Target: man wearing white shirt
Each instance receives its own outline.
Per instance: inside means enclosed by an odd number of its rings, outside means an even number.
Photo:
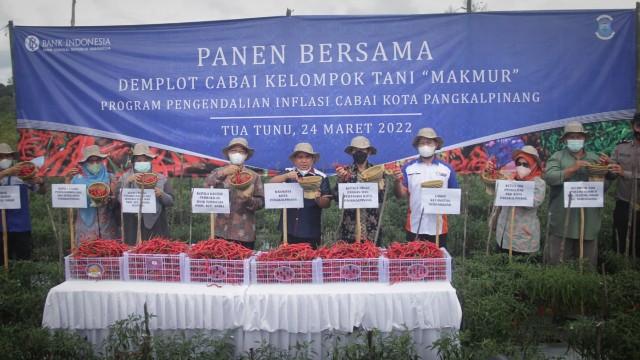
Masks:
[[[446,215],[427,214],[422,211],[421,193],[422,185],[425,181],[431,181],[438,180],[442,181],[442,188],[458,188],[455,170],[448,164],[436,158],[435,151],[442,147],[443,141],[432,128],[421,128],[412,142],[419,154],[418,158],[407,163],[395,173],[396,180],[395,193],[398,198],[409,198],[409,206],[405,228],[407,235],[407,242],[417,239],[430,241],[434,242],[438,233],[441,246],[446,247],[446,236],[448,229]],[[442,221],[437,220],[437,216],[442,216]]]

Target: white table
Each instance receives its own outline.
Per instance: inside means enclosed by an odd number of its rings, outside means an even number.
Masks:
[[[78,331],[97,346],[106,338],[108,326],[132,313],[142,314],[145,302],[150,313],[156,315],[150,322],[150,327],[155,334],[165,334],[177,331],[190,332],[202,330],[216,334],[231,330],[238,354],[258,346],[263,339],[284,349],[298,341],[311,341],[311,348],[318,355],[324,355],[330,347],[323,335],[331,332],[348,333],[358,326],[367,329],[375,328],[384,333],[406,329],[410,330],[422,359],[436,359],[435,352],[426,348],[443,333],[455,332],[459,329],[462,313],[455,289],[446,281],[387,284],[379,283],[336,283],[332,284],[224,286],[220,288],[203,284],[74,280],[65,282],[49,290],[44,310],[43,325],[53,329],[68,329]]]

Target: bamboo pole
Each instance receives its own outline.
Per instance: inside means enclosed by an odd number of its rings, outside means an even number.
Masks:
[[[375,234],[374,240],[374,244],[379,244],[378,241],[381,226],[385,207],[386,205],[388,190],[388,188],[385,181],[383,176],[384,190],[383,200],[378,213],[378,221]]]
[[[210,216],[210,238],[213,239],[215,238],[215,219],[216,221],[215,213],[211,213]],[[209,187],[212,188],[213,188],[213,186]]]
[[[361,220],[361,212],[360,208],[356,208],[355,211],[356,220],[355,227],[356,225],[355,234],[355,242],[360,244],[362,235]]]
[[[572,195],[571,191],[568,196],[568,206],[565,210],[565,215],[564,224],[563,235],[560,246],[559,253],[560,251],[559,258],[559,262],[562,263],[564,259],[564,255],[566,238],[568,230],[571,210]]]
[[[580,267],[582,270],[582,263],[584,256],[584,241],[585,219],[585,215],[584,208],[580,208],[580,224],[579,245],[579,249]]]
[[[71,251],[75,250],[76,245],[75,234],[74,217],[74,213],[73,208],[69,208],[68,211],[68,219],[70,238],[70,247]]]
[[[511,263],[513,252],[513,238],[514,234],[515,216],[515,212],[516,208],[514,205],[511,210],[510,226],[509,233],[509,260]]]
[[[142,208],[143,204],[144,186],[140,184],[140,198],[138,211],[137,218],[137,230],[136,241],[136,245],[140,245],[142,242],[142,235],[141,231],[142,221]]]
[[[440,214],[436,214],[436,233],[435,242],[437,247],[440,248],[440,240],[439,242],[440,235],[441,217],[441,215]]]
[[[488,223],[488,233],[486,245],[486,255],[488,256],[490,252],[490,243],[492,236],[493,228],[493,224],[495,216],[497,216],[498,207],[494,205],[493,205],[489,216]]]
[[[6,215],[6,210],[2,208],[1,212],[3,232],[2,231],[3,245],[3,253],[4,269],[7,273],[9,269],[9,261],[8,238],[8,233]]]
[[[283,220],[282,224],[283,234],[283,242],[285,245],[288,244],[288,233],[287,214],[287,210],[285,207],[283,210],[283,214],[282,218]]]

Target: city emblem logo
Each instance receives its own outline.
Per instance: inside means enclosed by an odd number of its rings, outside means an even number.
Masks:
[[[603,40],[607,40],[612,39],[615,34],[615,30],[614,32],[612,28],[612,24],[613,18],[608,15],[599,15],[596,19],[598,26],[597,30],[595,34],[599,39]]]

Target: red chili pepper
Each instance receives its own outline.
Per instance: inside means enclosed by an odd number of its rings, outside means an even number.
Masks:
[[[239,244],[221,239],[211,239],[202,241],[192,246],[188,256],[195,259],[212,259],[235,260],[242,260],[248,258],[252,255],[252,251]]]
[[[143,242],[134,248],[131,252],[138,254],[177,254],[187,252],[189,246],[185,243],[180,241],[175,241],[163,238],[157,237]]]
[[[73,255],[74,258],[99,257],[120,257],[130,248],[125,244],[116,240],[109,240],[95,239],[97,240],[83,242],[74,250]]]

